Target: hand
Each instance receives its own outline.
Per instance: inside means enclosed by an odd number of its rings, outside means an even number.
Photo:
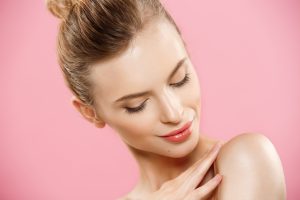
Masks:
[[[205,154],[203,158],[196,162],[189,168],[177,177],[171,180],[165,182],[160,188],[160,189],[151,194],[146,200],[203,200],[208,197],[211,193],[219,184],[221,181],[222,177],[219,173],[211,179],[206,183],[200,187],[196,188],[201,181],[204,177],[206,173],[215,160],[222,145],[220,141],[210,150]]]

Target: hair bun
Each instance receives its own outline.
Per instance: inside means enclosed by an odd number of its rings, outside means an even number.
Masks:
[[[46,4],[49,11],[55,16],[61,19],[66,19],[69,14],[70,11],[73,6],[76,2],[76,0],[46,0]]]

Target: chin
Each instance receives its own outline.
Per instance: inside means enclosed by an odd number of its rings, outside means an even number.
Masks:
[[[173,158],[181,158],[185,157],[189,155],[195,150],[198,145],[199,139],[199,134],[196,134],[194,131],[193,133],[189,139],[183,143],[179,144],[174,144],[174,146],[167,149],[167,155],[165,155],[165,156]]]

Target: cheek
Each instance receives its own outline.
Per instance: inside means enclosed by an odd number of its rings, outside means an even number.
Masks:
[[[190,82],[185,86],[187,86],[183,93],[181,94],[182,96],[182,101],[183,105],[194,109],[195,111],[199,113],[200,112],[201,98],[201,93],[198,78],[194,71],[192,71],[191,73]]]
[[[111,127],[117,131],[122,137],[127,138],[131,138],[135,139],[146,135],[151,134],[152,130],[151,127],[153,126],[149,125],[152,123],[147,119],[143,119],[143,116],[138,114],[135,116],[124,116],[118,119],[114,117],[114,121],[112,125],[111,123]]]
[[[200,88],[198,78],[194,71],[193,71],[190,76],[190,82],[185,86],[187,86],[183,95],[184,98],[191,103],[196,103],[194,102],[200,103],[201,94],[200,93]]]

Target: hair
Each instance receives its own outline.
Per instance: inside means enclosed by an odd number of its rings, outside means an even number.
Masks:
[[[94,98],[93,85],[89,78],[91,64],[95,62],[111,58],[120,54],[128,47],[135,37],[147,24],[155,19],[163,18],[168,20],[173,26],[181,37],[181,32],[171,16],[164,8],[159,0],[46,0],[48,10],[55,16],[61,19],[57,37],[57,52],[58,62],[63,73],[65,82],[74,95],[86,105],[94,106]]]

